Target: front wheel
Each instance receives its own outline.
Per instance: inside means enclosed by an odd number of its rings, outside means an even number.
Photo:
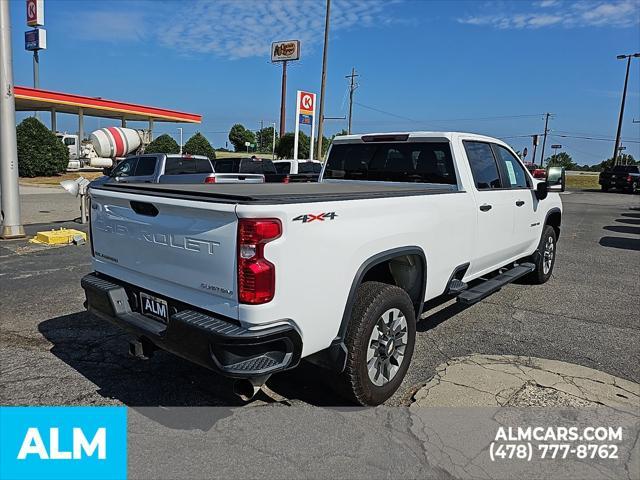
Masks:
[[[414,307],[408,294],[402,289],[396,286],[377,282],[365,282],[358,288],[345,341],[348,353],[346,367],[342,375],[347,394],[358,404],[372,406],[379,405],[388,399],[400,386],[408,368],[414,350],[416,327]]]
[[[554,268],[557,248],[557,244],[556,234],[554,228],[549,225],[545,225],[542,234],[540,242],[536,251],[532,256],[532,260],[536,267],[534,271],[526,277],[530,284],[545,284],[551,276]]]

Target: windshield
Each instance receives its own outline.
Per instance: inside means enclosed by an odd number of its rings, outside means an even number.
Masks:
[[[335,144],[331,148],[323,178],[331,179],[382,181],[430,183],[456,185],[457,180],[449,143],[445,142],[386,142],[382,143],[357,143]]]

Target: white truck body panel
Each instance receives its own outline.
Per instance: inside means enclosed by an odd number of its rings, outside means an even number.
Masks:
[[[92,216],[95,254],[93,265],[96,271],[202,309],[237,319],[245,327],[256,329],[285,322],[295,326],[303,340],[303,357],[327,348],[338,333],[350,290],[359,269],[369,258],[400,247],[415,247],[423,251],[426,259],[426,286],[424,301],[443,295],[456,267],[470,263],[463,281],[469,281],[533,253],[539,242],[547,213],[553,209],[562,210],[559,195],[550,192],[544,201],[537,200],[534,189],[479,191],[475,186],[462,141],[471,140],[496,143],[512,150],[500,140],[473,134],[419,132],[410,134],[410,141],[435,138],[449,140],[459,185],[446,193],[430,193],[431,184],[411,184],[412,189],[423,189],[424,194],[359,199],[263,204],[188,200],[99,189],[92,192]],[[276,268],[275,297],[267,303],[259,305],[238,304],[236,252],[238,218],[278,218],[282,224],[282,235],[265,246],[265,256]],[[155,218],[136,215],[129,205],[131,201],[149,202],[158,207],[159,213]],[[336,212],[336,219],[303,223],[293,220],[299,215]],[[361,142],[360,136],[337,137],[334,143]],[[478,210],[484,203],[493,205],[490,211]],[[537,182],[526,172],[532,186]],[[517,208],[514,202],[525,202]]]

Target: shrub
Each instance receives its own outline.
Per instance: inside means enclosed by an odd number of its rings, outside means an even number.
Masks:
[[[202,155],[207,156],[211,160],[216,159],[215,151],[205,136],[198,132],[196,132],[185,144],[183,148],[183,152],[193,155]]]
[[[23,120],[17,127],[16,131],[17,139],[18,161],[19,174],[21,177],[52,176],[62,173],[67,170],[69,159],[69,151],[59,138],[35,117],[30,117]]]
[[[179,153],[179,145],[171,136],[167,134],[163,134],[158,137],[151,142],[145,149],[145,153],[167,153],[165,154],[173,153],[171,154]]]

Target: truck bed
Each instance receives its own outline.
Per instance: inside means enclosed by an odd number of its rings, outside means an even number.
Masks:
[[[336,182],[292,184],[229,184],[225,185],[205,184],[184,185],[158,184],[106,184],[95,187],[96,189],[143,195],[147,195],[222,203],[245,204],[281,204],[352,200],[457,193],[459,189],[454,185],[424,184],[385,184],[370,182],[345,182]]]

